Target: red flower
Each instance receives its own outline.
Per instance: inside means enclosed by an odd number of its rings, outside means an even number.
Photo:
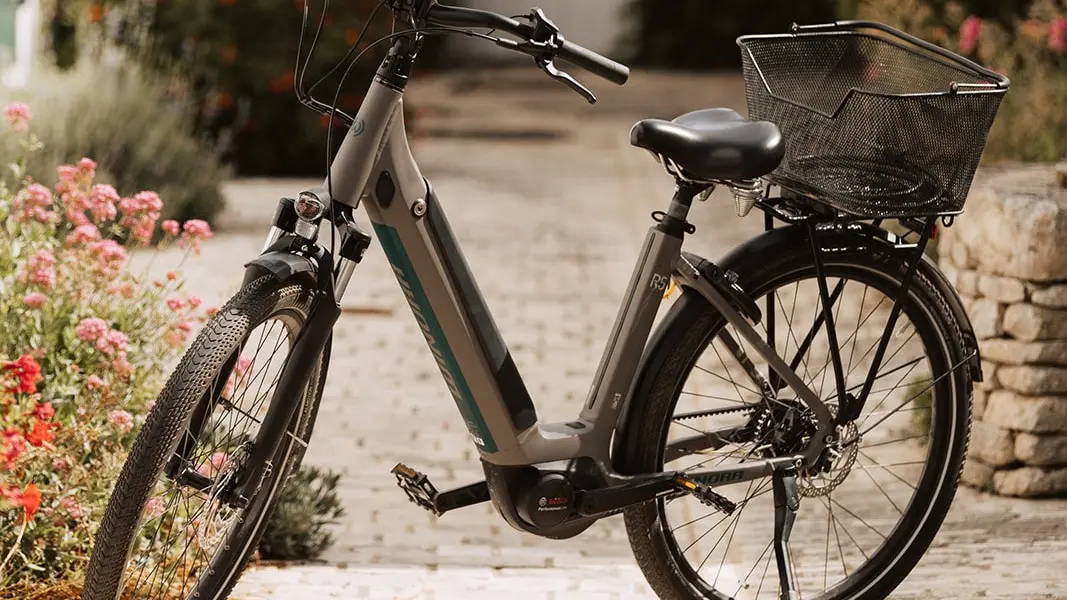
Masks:
[[[39,447],[51,442],[55,439],[51,431],[56,425],[37,419],[34,423],[33,429],[26,433],[25,438],[31,445]]]
[[[47,421],[51,419],[55,414],[55,410],[50,402],[38,405],[35,409],[33,414],[40,420]]]
[[[36,382],[41,380],[41,368],[31,355],[25,354],[15,361],[8,361],[0,365],[0,372],[6,373],[15,378],[17,382],[9,386],[6,391],[14,393],[23,393],[32,394],[37,392]]]
[[[25,516],[27,520],[31,519],[37,512],[40,509],[42,498],[40,491],[34,483],[29,483],[23,491],[16,488],[0,488],[0,494],[9,501],[23,508]]]
[[[960,28],[960,51],[964,54],[970,54],[976,49],[981,30],[982,23],[980,18],[972,15],[965,19]]]

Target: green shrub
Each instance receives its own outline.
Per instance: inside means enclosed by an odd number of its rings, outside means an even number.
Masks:
[[[44,144],[43,150],[31,156],[26,166],[28,174],[46,185],[55,184],[55,165],[75,162],[84,156],[92,156],[97,162],[97,180],[127,191],[156,190],[166,202],[163,217],[181,220],[196,218],[211,222],[224,205],[219,183],[231,176],[211,146],[191,134],[191,118],[181,101],[171,90],[179,89],[179,81],[161,74],[153,74],[128,63],[114,68],[83,60],[71,71],[37,73],[26,90],[0,91],[0,102],[15,99],[28,102],[35,110],[35,132]],[[0,161],[9,162],[15,157],[14,139],[0,139]]]
[[[54,189],[22,178],[18,160],[9,168],[19,182],[15,187],[0,186],[0,427],[0,598],[59,598],[82,581],[94,533],[135,432],[161,384],[167,365],[176,359],[194,327],[206,317],[199,299],[186,295],[180,275],[156,283],[128,268],[129,252],[151,252],[157,245],[150,243],[165,204],[150,190],[123,199],[113,187],[95,183],[96,164],[84,157],[71,165],[52,165],[62,176]],[[28,131],[31,107],[13,104],[4,109],[0,137],[29,150],[40,146]],[[204,222],[164,223],[159,226],[170,231],[157,247],[179,244],[192,253],[210,232]],[[109,231],[124,242],[103,238]]]
[[[1013,84],[1004,99],[988,140],[984,157],[986,161],[1017,161],[1052,162],[1067,159],[1067,112],[1062,107],[1067,94],[1067,50],[1063,48],[1067,17],[1067,0],[1037,0],[1027,3],[1026,18],[1010,18],[1024,3],[1014,2],[1002,10],[973,13],[969,5],[981,3],[951,1],[934,3],[923,0],[863,0],[859,12],[861,17],[886,22],[945,47],[969,56],[988,67],[1009,76]],[[984,14],[993,14],[996,18],[983,18]],[[964,36],[964,30],[969,27],[971,32]]]
[[[792,22],[813,23],[833,21],[836,15],[838,0],[810,0],[787,2],[754,2],[750,0],[681,0],[666,2],[659,0],[633,0],[626,9],[631,29],[621,45],[633,64],[681,69],[740,68],[741,58],[734,39],[744,33],[784,33]]]
[[[30,103],[35,107],[37,125],[35,130],[45,146],[43,151],[31,156],[26,171],[37,180],[50,185],[55,182],[54,165],[73,162],[85,154],[97,157],[98,179],[127,190],[155,189],[168,201],[163,217],[183,220],[192,217],[211,220],[223,206],[219,184],[230,175],[208,144],[189,135],[188,116],[168,94],[169,81],[159,76],[149,75],[130,65],[115,69],[85,62],[72,71],[63,73],[43,73],[36,77],[29,88],[7,94]],[[4,158],[11,158],[12,145],[4,144]]]
[[[259,545],[260,558],[268,560],[314,560],[332,545],[334,540],[327,527],[343,516],[344,512],[335,490],[341,475],[331,472],[325,472],[313,467],[303,467],[284,487],[279,505],[270,520]]]
[[[150,66],[178,67],[192,84],[190,100],[199,116],[196,128],[226,142],[227,156],[241,174],[300,175],[322,175],[326,168],[328,119],[301,106],[294,95],[295,65],[301,30],[302,0],[172,0],[148,4],[131,0],[110,0],[108,10],[126,13],[144,10],[147,27],[143,41],[140,32],[117,41]],[[378,0],[354,0],[333,3],[308,71],[307,86],[313,83],[344,57],[362,29]],[[339,107],[351,113],[357,109],[387,44],[373,50],[349,73],[339,98]],[[389,10],[382,8],[361,42],[361,48],[389,32]],[[317,98],[331,103],[343,68],[314,91]],[[322,2],[312,2],[304,49],[305,56],[321,12]],[[345,136],[334,135],[335,145]]]

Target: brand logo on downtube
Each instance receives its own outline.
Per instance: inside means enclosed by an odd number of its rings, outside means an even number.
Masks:
[[[365,123],[363,119],[357,118],[354,122],[350,130],[350,134],[354,137],[358,137],[362,136],[365,130]]]
[[[714,472],[696,475],[688,475],[689,478],[700,483],[707,485],[737,481],[741,479],[743,475],[743,471],[728,471],[718,473]]]
[[[420,328],[439,367],[446,384],[458,407],[472,438],[480,448],[488,452],[497,452],[497,447],[476,404],[440,326],[395,230],[390,227],[374,224],[376,232]]]

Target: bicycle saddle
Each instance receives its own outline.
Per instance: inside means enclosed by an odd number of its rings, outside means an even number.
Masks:
[[[731,109],[717,108],[690,112],[671,121],[648,119],[638,122],[631,130],[631,144],[672,160],[680,167],[687,178],[700,180],[737,180],[757,178],[776,170],[784,155],[784,142],[777,125],[763,121],[749,121]]]

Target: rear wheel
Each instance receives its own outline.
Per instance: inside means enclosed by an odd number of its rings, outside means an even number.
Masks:
[[[86,578],[84,600],[113,600],[117,598],[184,598],[210,600],[225,598],[253,553],[289,475],[297,470],[310,435],[321,396],[329,354],[328,345],[316,368],[309,374],[300,403],[272,462],[272,469],[245,508],[236,508],[226,498],[245,468],[257,433],[294,340],[307,321],[313,297],[312,280],[283,283],[268,275],[249,284],[223,307],[192,344],[160,394],[145,423],[124,466],[98,530]]]
[[[914,567],[941,525],[956,490],[969,435],[971,385],[958,326],[941,295],[921,274],[916,274],[862,415],[839,430],[840,455],[826,472],[802,472],[797,478],[802,500],[789,544],[801,598],[880,600],[889,594]],[[736,340],[743,340],[700,296],[688,291],[668,315],[616,447],[616,469],[629,474],[698,469],[794,454],[809,441],[814,417],[786,386],[774,400],[765,399],[718,335],[726,331]],[[636,558],[653,590],[662,598],[780,598],[772,542],[774,517],[770,478],[715,488],[739,507],[728,517],[689,497],[662,499],[625,510],[625,523]],[[763,315],[763,334],[787,362],[800,355],[797,372],[835,413],[837,393],[825,327],[818,330],[806,352],[798,352],[822,309],[809,245],[769,248],[739,257],[727,267],[740,274],[740,284],[765,307],[768,296],[774,299],[774,312]],[[872,244],[846,249],[839,249],[824,258],[827,286],[842,291],[833,307],[847,390],[858,396],[910,257]],[[734,429],[744,431],[717,450],[667,454],[664,449],[673,440]],[[766,363],[742,341],[748,355],[768,380]]]

